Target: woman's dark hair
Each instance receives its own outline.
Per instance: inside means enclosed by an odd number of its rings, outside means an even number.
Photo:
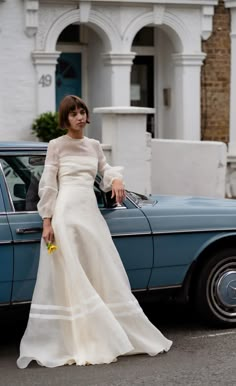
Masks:
[[[89,118],[89,111],[87,106],[83,100],[77,96],[73,95],[68,95],[64,97],[60,103],[59,108],[59,123],[60,127],[65,129],[69,127],[69,123],[68,118],[69,113],[75,111],[77,108],[86,110],[85,111],[87,116],[87,123],[90,123]]]

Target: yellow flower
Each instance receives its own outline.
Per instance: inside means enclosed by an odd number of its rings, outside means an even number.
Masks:
[[[49,254],[53,253],[56,249],[57,251],[57,246],[49,242],[50,243],[45,244],[47,245],[47,249]]]

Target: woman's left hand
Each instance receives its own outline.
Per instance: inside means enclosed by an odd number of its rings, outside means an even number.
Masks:
[[[124,184],[123,183],[121,179],[114,179],[112,183],[112,194],[111,198],[115,197],[116,199],[117,204],[121,204],[125,198],[126,197]]]

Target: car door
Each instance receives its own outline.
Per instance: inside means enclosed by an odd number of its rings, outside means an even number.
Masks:
[[[2,185],[4,181],[2,171],[0,168],[0,306],[2,305],[9,304],[11,299],[12,284],[13,276],[13,246],[11,233],[7,218],[6,211],[3,198],[2,189]]]
[[[151,232],[149,224],[145,216],[138,207],[127,198],[123,205],[109,208],[103,197],[102,193],[97,185],[95,191],[101,212],[109,227],[114,242],[117,248],[129,278],[131,286],[133,290],[141,290],[147,288],[150,277],[153,264],[153,244]]]
[[[14,269],[11,302],[21,302],[30,301],[32,296],[38,267],[39,251],[42,229],[42,221],[37,211],[38,194],[38,183],[43,170],[45,154],[26,152],[12,155],[0,155],[0,160],[5,178],[5,185],[9,201],[8,206],[7,217],[11,232],[13,244],[14,260]]]

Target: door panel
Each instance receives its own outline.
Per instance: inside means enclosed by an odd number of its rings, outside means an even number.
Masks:
[[[17,213],[8,216],[13,238],[14,246],[14,270],[13,283],[12,302],[31,300],[37,273],[38,267],[40,249],[40,245],[42,229],[42,221],[40,217],[37,213],[29,213],[25,214]],[[24,234],[18,233],[18,229],[29,229],[27,230],[36,229],[35,233]]]
[[[153,247],[152,238],[149,225],[144,215],[138,208],[134,209],[126,208],[121,209],[117,208],[112,210],[106,209],[101,210],[104,217],[110,229],[114,241],[128,275],[132,289],[136,289],[147,288],[153,264]]]
[[[8,194],[11,205],[11,211],[8,210],[7,217],[10,228],[13,252],[14,254],[14,269],[12,291],[12,302],[31,300],[38,267],[39,251],[42,229],[42,221],[37,211],[38,193],[38,185],[44,166],[45,155],[35,154],[26,154],[20,154],[1,156],[0,159],[7,186]]]
[[[1,188],[0,190],[0,303],[9,303],[11,298],[12,285],[13,275],[13,248],[12,237],[10,229],[5,212],[5,208]]]

